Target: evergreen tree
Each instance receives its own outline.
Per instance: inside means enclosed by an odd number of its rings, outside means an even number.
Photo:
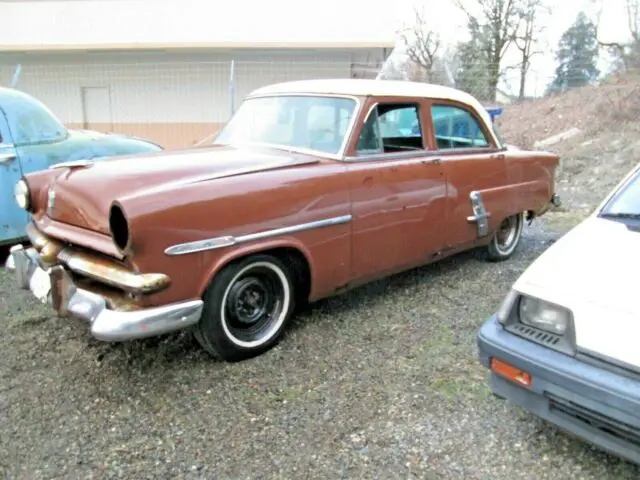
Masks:
[[[584,12],[580,12],[572,26],[565,31],[560,40],[556,56],[557,66],[554,79],[548,89],[548,93],[586,85],[597,79],[600,72],[596,65],[598,58],[598,51],[597,30],[595,24],[587,18]]]
[[[492,85],[491,72],[491,65],[490,46],[488,41],[489,33],[487,27],[479,25],[475,19],[469,19],[469,27],[470,40],[459,45],[457,55],[457,66],[455,74],[455,79],[456,87],[482,100],[494,100],[495,94],[495,86]]]

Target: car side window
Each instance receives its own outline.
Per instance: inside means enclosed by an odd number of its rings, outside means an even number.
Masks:
[[[438,149],[453,149],[483,147],[488,147],[490,144],[483,132],[479,123],[470,112],[462,108],[448,105],[434,105],[431,109],[432,119],[436,141]]]
[[[420,120],[419,108],[418,104],[380,103],[373,108],[361,131],[357,146],[357,155],[365,155],[375,153],[389,153],[406,151],[423,150],[424,148],[422,133],[423,129]]]

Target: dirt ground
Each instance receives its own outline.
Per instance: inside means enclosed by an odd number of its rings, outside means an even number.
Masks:
[[[42,478],[326,478],[611,479],[638,478],[638,469],[569,436],[489,394],[486,372],[477,360],[476,333],[483,321],[497,308],[513,281],[535,257],[580,219],[576,214],[554,214],[528,228],[516,256],[506,263],[488,264],[468,253],[384,280],[317,304],[299,316],[279,347],[260,357],[236,364],[223,364],[204,355],[187,334],[123,344],[94,342],[82,321],[55,318],[24,291],[17,289],[8,271],[0,271],[0,317],[4,322],[0,339],[0,467],[7,478],[36,480]]]

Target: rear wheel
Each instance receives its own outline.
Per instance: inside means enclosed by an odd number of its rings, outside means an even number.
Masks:
[[[485,256],[486,260],[495,262],[500,261],[504,261],[512,256],[520,242],[522,236],[524,224],[524,213],[518,213],[503,220],[495,233],[490,243],[485,248]]]
[[[227,361],[238,361],[260,354],[271,348],[276,344],[293,312],[295,295],[291,272],[281,260],[271,255],[258,254],[247,257],[228,265],[215,276],[204,296],[204,306],[201,320],[195,327],[195,338],[205,350],[217,358]]]

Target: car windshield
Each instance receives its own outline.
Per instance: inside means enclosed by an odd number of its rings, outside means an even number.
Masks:
[[[26,97],[20,97],[19,102],[17,100],[14,105],[15,108],[7,109],[7,116],[12,128],[12,137],[16,145],[32,144],[59,139],[65,135],[66,129],[62,123],[49,108],[39,101],[34,98]]]
[[[601,212],[601,216],[616,217],[640,218],[640,169],[638,169],[616,194],[607,202]]]
[[[301,149],[330,154],[339,154],[356,108],[356,101],[348,98],[326,96],[280,95],[276,96],[249,98],[244,102],[232,118],[218,134],[212,143],[237,145],[250,144],[260,144],[289,149]]]

